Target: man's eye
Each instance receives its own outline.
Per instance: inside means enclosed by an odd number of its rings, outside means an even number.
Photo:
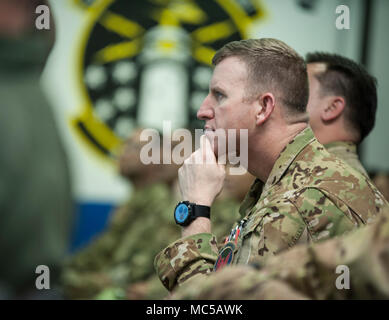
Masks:
[[[223,97],[224,99],[224,94],[223,94],[219,92],[215,92],[215,94],[214,94],[217,101],[220,101]]]

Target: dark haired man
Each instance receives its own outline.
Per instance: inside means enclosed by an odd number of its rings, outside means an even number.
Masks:
[[[179,171],[180,188],[184,202],[178,205],[175,212],[176,221],[183,226],[182,238],[167,247],[155,258],[155,266],[162,282],[170,290],[187,281],[219,269],[226,264],[246,264],[255,260],[265,264],[267,258],[299,243],[315,242],[339,235],[371,221],[374,216],[389,209],[389,205],[370,180],[338,158],[329,154],[316,139],[308,124],[306,109],[309,94],[305,61],[290,47],[277,39],[251,39],[229,43],[217,52],[213,60],[215,67],[210,86],[211,90],[198,111],[198,118],[205,121],[206,137],[202,137],[200,148],[189,157]],[[212,141],[216,130],[246,129],[248,138],[248,171],[258,178],[254,183],[240,208],[242,219],[235,227],[218,255],[217,239],[212,235],[209,214],[212,203],[222,188],[225,174],[224,166],[216,161],[222,156],[219,142]],[[261,194],[258,188],[259,181],[266,182]],[[240,152],[240,139],[237,133],[235,144]],[[198,163],[206,158],[205,164]]]
[[[310,87],[310,94],[307,108],[310,118],[310,124],[319,142],[323,144],[329,152],[335,154],[356,169],[367,176],[367,173],[360,162],[357,153],[357,146],[370,132],[374,127],[377,104],[376,79],[367,72],[364,67],[349,59],[335,54],[316,52],[307,54],[306,61]]]

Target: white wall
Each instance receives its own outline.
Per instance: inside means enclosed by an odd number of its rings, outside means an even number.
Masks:
[[[313,10],[305,10],[295,4],[298,2],[293,0],[288,1],[282,0],[270,0],[263,1],[268,9],[269,17],[263,22],[258,23],[253,29],[253,37],[266,37],[277,38],[284,41],[304,56],[309,51],[327,51],[342,54],[354,59],[359,58],[359,42],[361,26],[362,4],[362,0],[351,0],[347,1],[333,0],[317,0]],[[350,30],[336,30],[335,21],[338,15],[335,13],[336,7],[341,4],[345,4],[349,6],[350,10]]]
[[[389,114],[389,38],[388,34],[389,28],[389,1],[385,0],[376,0],[374,11],[374,19],[372,23],[372,35],[370,53],[369,69],[373,75],[378,79],[378,108],[375,127],[364,143],[362,151],[363,158],[362,159],[368,170],[389,172],[389,130],[388,128]]]

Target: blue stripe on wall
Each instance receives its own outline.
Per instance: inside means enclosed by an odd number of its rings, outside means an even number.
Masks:
[[[78,250],[87,245],[91,240],[105,229],[107,225],[109,218],[115,207],[114,203],[102,203],[84,202],[80,202],[76,204],[75,222],[74,227],[72,233],[72,237],[70,247],[70,253],[73,253]]]

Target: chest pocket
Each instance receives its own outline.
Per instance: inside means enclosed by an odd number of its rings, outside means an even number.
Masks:
[[[279,209],[282,213],[272,207],[261,208],[258,212],[253,212],[248,219],[239,244],[239,251],[236,255],[236,262],[246,264],[254,260],[260,263],[265,261],[271,256],[289,248],[299,241],[304,234],[306,226],[302,219],[299,215],[297,211],[290,211]]]
[[[241,264],[246,264],[250,262],[252,258],[258,257],[258,245],[260,242],[262,236],[263,238],[263,233],[260,232],[263,218],[266,213],[266,209],[263,209],[259,212],[255,212],[257,208],[253,208],[250,212],[248,217],[243,228],[238,240],[235,255],[234,263]]]

